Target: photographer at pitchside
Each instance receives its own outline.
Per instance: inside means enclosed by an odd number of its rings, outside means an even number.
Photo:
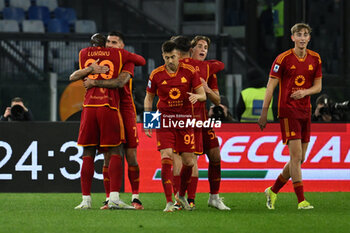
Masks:
[[[11,107],[7,107],[3,115],[0,116],[0,121],[32,121],[33,119],[33,115],[29,109],[24,105],[23,100],[23,99],[19,97],[16,97],[11,100]]]

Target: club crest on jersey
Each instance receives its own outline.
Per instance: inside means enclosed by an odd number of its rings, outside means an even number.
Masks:
[[[181,83],[187,83],[187,79],[184,77],[181,78]]]
[[[277,73],[279,69],[280,66],[276,64],[275,65],[273,69],[274,72]]]
[[[171,99],[175,99],[174,100],[179,98],[181,94],[180,90],[177,88],[173,88],[169,91],[169,95]]]
[[[313,67],[310,63],[308,69],[309,70],[313,70]]]
[[[298,86],[302,86],[305,82],[305,77],[302,75],[298,75],[295,79],[295,84]]]
[[[149,80],[148,83],[148,87],[151,88],[151,80]]]

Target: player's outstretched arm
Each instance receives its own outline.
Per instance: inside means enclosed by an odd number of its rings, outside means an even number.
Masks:
[[[130,73],[126,72],[121,72],[116,79],[102,80],[95,80],[87,78],[84,79],[84,83],[83,84],[86,89],[89,89],[93,87],[110,88],[110,89],[123,87],[130,79],[131,76]]]
[[[207,60],[209,67],[209,75],[212,75],[218,73],[218,72],[223,70],[225,68],[225,64],[223,62],[216,60]]]
[[[262,130],[266,127],[267,121],[267,115],[270,103],[273,96],[273,93],[275,89],[279,82],[279,80],[274,78],[272,78],[270,77],[268,82],[264,100],[261,114],[260,118],[258,120],[258,124],[261,130]]]
[[[125,60],[123,60],[123,64],[130,62],[131,62],[135,64],[135,66],[144,66],[146,64],[146,60],[140,55],[126,51],[127,50],[123,50],[126,52]]]
[[[153,103],[154,95],[148,92],[146,92],[146,95],[144,101],[144,111],[148,111],[148,112],[152,111],[152,107]],[[152,137],[152,129],[145,129],[145,133],[148,137]]]

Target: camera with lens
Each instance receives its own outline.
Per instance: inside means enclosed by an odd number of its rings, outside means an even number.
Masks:
[[[321,105],[322,107],[319,108],[319,116],[313,115],[313,120],[316,121],[346,121],[347,119],[347,111],[350,110],[350,101],[346,101],[338,103],[334,103],[331,98],[327,97],[329,96],[325,94],[320,96],[319,96],[316,101],[317,106]]]
[[[16,121],[24,121],[25,119],[25,112],[24,108],[20,105],[16,104],[11,107],[11,120]]]
[[[342,113],[348,111],[350,108],[350,103],[349,101],[345,101],[341,103],[332,103],[328,104],[327,102],[327,100],[325,104],[324,102],[324,107],[320,108],[319,112],[321,113],[319,114],[325,114],[330,115]],[[326,100],[328,99],[324,99]]]
[[[224,109],[220,106],[215,106],[213,109],[213,114],[212,118],[216,119],[214,120],[219,120],[221,121],[225,119],[225,114]]]

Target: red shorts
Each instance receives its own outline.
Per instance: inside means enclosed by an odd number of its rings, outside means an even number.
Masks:
[[[203,146],[204,152],[207,153],[208,153],[209,150],[214,148],[219,147],[219,142],[213,129],[211,128],[202,128]]]
[[[288,143],[288,140],[299,139],[301,139],[302,144],[303,143],[308,143],[310,140],[310,133],[311,119],[309,118],[304,119],[284,118],[280,118],[280,122],[282,137],[283,143],[286,144]]]
[[[120,112],[121,114],[123,119],[125,131],[126,144],[125,145],[126,148],[136,148],[138,145],[139,140],[137,131],[136,114],[135,108],[131,105],[126,107],[122,106],[121,105]]]
[[[194,132],[192,128],[180,129],[176,129],[170,128],[172,129],[157,129],[156,133],[157,135],[157,144],[158,150],[160,150],[168,148],[172,148],[174,152],[181,153],[185,152],[192,153],[195,151],[195,147]]]
[[[111,147],[117,146],[125,142],[124,128],[122,119],[120,114],[118,110],[114,110],[107,107],[84,107],[81,116],[81,120],[78,141],[78,145],[83,146],[90,146]]]
[[[195,154],[199,155],[203,154],[203,141],[202,128],[196,128],[194,129],[195,141]]]

